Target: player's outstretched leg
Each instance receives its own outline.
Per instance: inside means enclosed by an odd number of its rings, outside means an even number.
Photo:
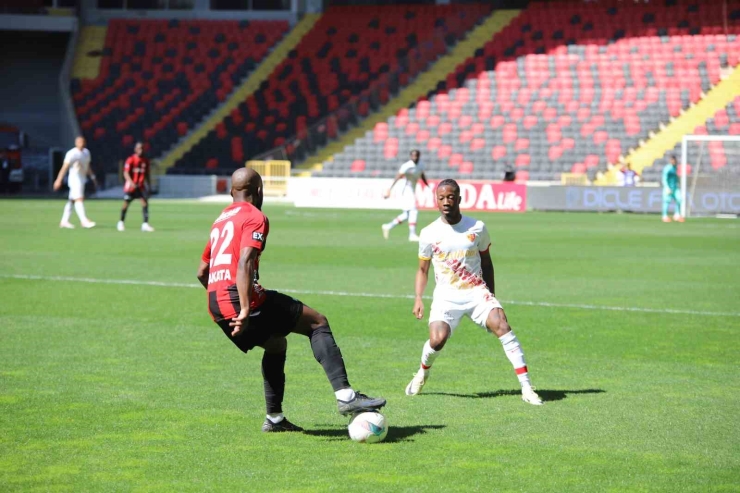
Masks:
[[[389,237],[390,230],[401,224],[408,219],[409,215],[408,216],[408,211],[404,211],[400,214],[390,222],[382,225],[382,232],[385,239],[388,239]]]
[[[414,242],[419,242],[419,237],[416,231],[416,227],[418,215],[418,210],[409,210],[409,241]]]
[[[287,342],[286,337],[273,337],[262,346],[265,350],[262,360],[262,370],[266,407],[266,417],[262,427],[262,432],[280,432],[303,431],[303,428],[292,423],[284,416],[282,407],[285,385],[285,375],[284,370],[286,358]]]
[[[505,353],[514,368],[514,369],[522,388],[522,400],[533,405],[542,405],[543,401],[535,391],[531,384],[523,352],[517,338],[511,330],[504,312],[502,308],[494,308],[488,315],[486,322],[486,327],[498,337],[503,347]]]
[[[60,228],[70,229],[74,229],[74,225],[70,223],[70,221],[73,205],[73,201],[69,200],[65,205],[62,218],[60,222]]]
[[[684,222],[684,218],[681,214],[682,206],[682,199],[681,195],[679,191],[673,193],[675,205],[675,210],[673,220],[679,222]]]
[[[130,200],[124,200],[121,211],[120,216],[119,222],[117,224],[117,230],[123,232],[121,231],[125,231],[125,226],[124,224],[127,212],[127,210],[130,204]]]
[[[373,398],[354,390],[349,383],[341,351],[337,345],[325,316],[305,305],[293,332],[309,337],[312,350],[316,360],[321,364],[331,384],[335,394],[339,413],[343,415],[348,415],[360,412],[378,410],[386,404],[386,400],[382,398]]]
[[[671,220],[668,214],[669,207],[671,202],[671,195],[664,192],[663,196],[662,211],[662,221],[665,222],[671,222]]]
[[[74,207],[83,228],[92,228],[97,224],[87,218],[83,199],[78,199],[74,201]]]
[[[150,226],[148,222],[149,218],[148,202],[146,199],[142,199],[142,210],[143,222],[141,228],[142,231],[147,232],[154,232],[154,228]]]
[[[422,352],[420,368],[407,386],[405,390],[406,395],[412,396],[420,393],[429,377],[430,368],[449,338],[451,333],[451,328],[447,323],[439,321],[431,322],[429,327],[430,335],[430,339],[424,343]]]

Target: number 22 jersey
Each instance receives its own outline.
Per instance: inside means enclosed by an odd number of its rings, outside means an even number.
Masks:
[[[209,312],[216,322],[233,318],[239,314],[241,308],[236,283],[236,276],[241,248],[252,247],[258,249],[260,253],[264,250],[269,229],[269,221],[262,212],[251,204],[246,202],[236,202],[224,209],[221,214],[213,223],[210,234],[210,238],[203,252],[202,260],[209,264],[208,293]],[[250,310],[254,310],[265,301],[265,290],[258,284],[259,254],[255,262],[255,276],[250,301]]]

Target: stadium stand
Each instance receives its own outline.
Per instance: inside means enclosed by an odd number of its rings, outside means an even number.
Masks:
[[[694,130],[694,135],[701,135],[740,136],[740,95],[725,108],[718,110],[713,117],[708,120],[705,125],[698,126]],[[705,143],[706,148],[703,154],[704,163],[702,167],[702,174],[710,174],[714,172],[721,172],[729,165],[736,167],[736,172],[740,170],[740,162],[731,163],[727,156],[726,145],[733,145],[736,154],[740,149],[737,144],[726,144],[720,141]],[[644,169],[643,178],[649,181],[659,181],[663,165],[669,161],[674,154],[680,162],[681,156],[681,144],[678,144],[653,165]],[[689,167],[698,162],[702,149],[700,144],[693,144],[688,147],[687,163]]]
[[[562,172],[593,173],[616,161],[663,123],[680,114],[683,109],[699,100],[720,78],[722,66],[736,67],[740,58],[740,6],[729,12],[726,35],[721,3],[669,0],[665,2],[639,3],[608,1],[593,3],[533,3],[506,28],[445,78],[445,88],[381,124],[325,164],[321,176],[393,176],[409,149],[419,148],[430,174],[485,179],[501,179],[507,166],[516,166],[518,179],[558,180]]]
[[[356,102],[361,116],[368,114],[372,104],[384,104],[399,87],[404,86],[433,60],[443,53],[490,12],[490,6],[485,4],[466,5],[408,5],[333,7],[329,9],[256,93],[248,97],[235,111],[181,158],[169,172],[197,172],[207,168],[229,170],[242,165],[246,159],[280,145],[290,139],[305,139],[311,126],[348,103]],[[320,140],[330,138],[342,129],[333,119],[313,135]],[[370,101],[371,90],[377,90],[379,101]]]
[[[288,30],[288,23],[281,21],[257,21],[113,20],[109,23],[98,77],[92,80],[72,79],[71,88],[76,112],[83,132],[88,138],[88,145],[97,163],[104,164],[109,171],[115,171],[122,156],[129,152],[134,140],[143,139],[149,144],[148,154],[157,156],[164,152],[193,127],[231,92],[232,88],[259,63]]]

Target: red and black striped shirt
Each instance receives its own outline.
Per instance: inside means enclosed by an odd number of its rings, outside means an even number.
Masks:
[[[147,184],[147,180],[150,170],[150,165],[149,160],[145,157],[134,154],[125,161],[124,168],[124,172],[128,173],[134,186],[132,190],[125,190],[125,192],[131,192],[135,189],[144,189]]]
[[[246,202],[237,202],[224,209],[212,226],[209,239],[202,256],[202,260],[209,264],[208,295],[210,313],[215,322],[236,317],[239,313],[241,308],[236,283],[236,276],[241,248],[252,247],[258,249],[260,253],[264,250],[269,229],[269,223],[265,215],[253,205]],[[250,309],[254,310],[264,302],[265,296],[263,288],[257,283],[259,264],[259,255],[255,263],[255,278],[250,299]]]

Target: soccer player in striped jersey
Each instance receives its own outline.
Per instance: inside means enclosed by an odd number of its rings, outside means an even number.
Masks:
[[[345,415],[381,409],[385,404],[385,399],[369,397],[353,389],[349,383],[342,355],[325,316],[299,301],[277,291],[265,290],[258,282],[261,255],[265,248],[269,231],[269,221],[261,211],[263,197],[261,176],[252,169],[242,168],[233,173],[231,194],[234,200],[213,223],[209,239],[202,256],[197,277],[208,293],[209,312],[226,336],[245,353],[258,346],[263,348],[262,369],[267,415],[262,427],[263,432],[304,431],[285,418],[282,407],[285,384],[285,367],[288,334],[295,333],[308,337],[314,356],[323,368],[333,388],[339,413]]]
[[[542,405],[542,401],[531,385],[523,352],[517,338],[511,330],[502,306],[495,297],[494,270],[489,251],[491,243],[489,234],[483,222],[462,215],[460,211],[460,187],[454,180],[446,179],[438,184],[435,195],[441,217],[421,231],[419,243],[419,267],[416,275],[413,313],[417,319],[422,319],[424,314],[423,294],[428,281],[429,266],[433,263],[436,283],[429,319],[429,339],[423,346],[420,368],[406,388],[406,395],[416,395],[420,393],[428,378],[433,363],[464,316],[468,317],[475,323],[498,337],[508,358],[514,369],[522,388],[522,399],[529,404]]]
[[[134,149],[134,154],[129,157],[124,164],[123,173],[125,181],[124,190],[124,201],[117,226],[117,231],[125,231],[124,223],[129,205],[135,199],[140,199],[142,207],[143,222],[140,229],[145,232],[152,232],[155,230],[148,223],[149,216],[148,203],[149,191],[151,187],[150,176],[151,167],[149,159],[143,155],[143,142],[136,142]]]

